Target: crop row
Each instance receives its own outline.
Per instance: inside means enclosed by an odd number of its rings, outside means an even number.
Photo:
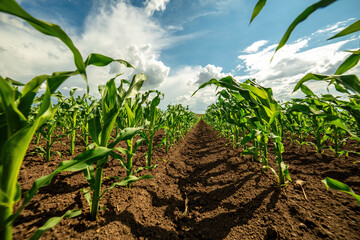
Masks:
[[[16,218],[31,200],[39,188],[49,185],[56,174],[66,171],[82,171],[89,184],[89,188],[81,189],[90,207],[90,214],[93,221],[97,218],[99,207],[99,202],[106,192],[117,186],[125,186],[129,188],[136,180],[152,178],[152,175],[139,175],[142,169],[151,169],[157,166],[152,163],[153,151],[162,144],[166,151],[188,131],[198,121],[198,116],[188,110],[181,105],[169,106],[166,111],[161,111],[158,106],[163,96],[161,92],[152,90],[141,93],[140,89],[147,78],[144,74],[135,74],[131,81],[122,79],[117,87],[115,81],[120,74],[109,80],[105,85],[99,86],[100,101],[86,93],[82,96],[75,97],[75,89],[70,91],[70,97],[66,98],[57,90],[61,84],[76,75],[81,75],[87,84],[87,77],[86,68],[91,65],[102,67],[114,62],[133,68],[128,62],[120,59],[115,59],[96,53],[90,54],[84,61],[80,53],[66,33],[59,26],[39,20],[31,16],[13,0],[5,0],[0,2],[0,11],[22,18],[40,32],[60,39],[73,53],[76,70],[36,76],[25,84],[8,77],[4,78],[0,76],[0,230],[0,239],[12,239],[12,226]],[[70,160],[61,162],[52,173],[35,180],[30,190],[26,192],[23,200],[17,211],[13,212],[15,204],[20,201],[22,194],[18,179],[19,172],[28,147],[35,135],[37,145],[42,137],[46,141],[45,147],[36,147],[44,155],[46,160],[50,161],[53,154],[51,147],[61,137],[68,136],[70,140],[69,152],[73,155],[76,141],[83,140],[85,147],[84,151]],[[116,181],[107,189],[102,189],[103,170],[110,159],[119,160],[126,173],[125,177],[115,177]],[[34,234],[31,239],[37,239],[47,230],[59,223],[61,219],[78,216],[82,210],[68,210],[63,216],[51,218],[40,228]],[[147,144],[146,162],[143,167],[133,169],[133,158],[138,147],[143,144]],[[163,129],[165,136],[158,146],[154,146],[154,136],[159,129]],[[40,96],[38,92],[42,84],[46,85],[45,93]],[[126,147],[120,147],[119,142],[125,142]],[[52,98],[57,98],[57,104],[52,103]]]
[[[284,143],[285,138],[289,136],[293,143],[298,142],[301,147],[305,144],[310,144],[314,146],[317,153],[322,153],[324,148],[328,148],[334,152],[336,157],[350,153],[340,148],[349,139],[360,142],[360,80],[355,74],[344,74],[357,65],[360,59],[360,50],[350,51],[351,55],[346,58],[333,75],[325,75],[313,73],[306,74],[295,86],[293,92],[301,90],[305,97],[291,100],[282,104],[275,99],[272,89],[261,86],[255,79],[249,79],[240,83],[230,76],[218,80],[212,79],[202,84],[194,93],[209,85],[214,85],[223,90],[217,92],[218,98],[217,102],[209,106],[204,117],[205,120],[226,136],[231,136],[231,140],[235,147],[241,145],[244,150],[243,154],[252,155],[254,160],[262,162],[263,171],[270,169],[275,175],[280,187],[286,186],[291,179],[288,167],[283,161]],[[337,0],[321,0],[305,9],[290,25],[277,46],[275,53],[284,46],[295,28],[303,21],[317,10],[333,4]],[[329,187],[345,192],[355,197],[360,205],[360,195],[355,194],[349,186],[334,179],[328,177],[322,181]],[[316,95],[305,83],[312,80],[328,83],[328,94]],[[360,31],[360,20],[358,20],[327,40],[345,36]],[[268,165],[268,147],[270,138],[273,142],[274,150],[276,156],[277,170]],[[258,0],[251,17],[250,24],[266,5],[266,0]],[[335,96],[330,94],[330,87],[334,88],[341,96]],[[307,140],[309,136],[314,138],[313,142]],[[326,143],[332,141],[332,146]],[[360,154],[355,152],[351,153]]]

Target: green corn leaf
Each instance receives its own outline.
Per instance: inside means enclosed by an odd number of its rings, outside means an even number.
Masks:
[[[52,113],[51,109],[49,107],[47,110],[43,110],[43,113],[35,119],[33,123],[28,125],[24,127],[19,130],[14,134],[7,139],[1,149],[0,158],[1,173],[0,180],[0,188],[8,195],[10,207],[13,203],[13,199],[16,198],[17,191],[16,185],[18,176],[22,162],[28,147],[35,132],[38,127],[51,117]],[[44,98],[43,105],[48,105],[44,102],[50,100],[45,98]],[[45,95],[49,94],[48,90]]]
[[[115,159],[119,160],[122,166],[127,172],[128,170],[126,164],[123,159],[122,156],[113,151],[110,154],[111,157]],[[129,153],[127,149],[121,148],[116,148],[112,149],[115,150],[119,151],[124,154],[128,155]]]
[[[344,36],[355,32],[360,31],[360,20],[359,20],[355,22],[332,37],[327,40],[333,39],[335,38]]]
[[[330,75],[323,75],[311,73],[308,73],[298,82],[294,88],[293,93],[299,89],[305,82],[312,80],[321,81],[325,81],[330,79],[329,76]]]
[[[112,143],[107,146],[110,148],[116,147],[114,146],[121,141],[129,140],[130,139],[134,137],[138,132],[139,131],[143,129],[142,127],[139,127],[135,128],[126,128],[121,131],[116,138]]]
[[[154,176],[148,175],[144,175],[140,177],[137,177],[133,175],[132,175],[125,177],[122,181],[113,183],[110,187],[104,190],[100,197],[100,200],[106,192],[112,189],[117,186],[127,186],[134,182],[135,182],[141,179],[149,179],[154,178]]]
[[[126,102],[125,104],[125,108],[127,113],[127,117],[129,122],[129,126],[134,126],[135,122],[135,116],[131,109],[130,108]]]
[[[81,189],[81,192],[83,192],[85,200],[86,200],[90,208],[90,212],[91,212],[92,202],[91,193],[90,195],[90,190],[88,189]]]
[[[244,145],[249,142],[255,139],[255,138],[261,134],[261,131],[255,129],[253,130],[248,134],[244,137],[240,144],[243,145]]]
[[[250,23],[251,25],[251,23],[255,18],[261,11],[265,5],[266,4],[266,0],[259,0],[256,5],[253,11],[249,25]]]
[[[296,27],[297,25],[306,19],[315,11],[320,8],[323,8],[328,6],[336,1],[337,0],[322,0],[310,6],[303,11],[291,24],[286,31],[279,43],[275,51],[275,53],[285,45],[290,36],[292,32]]]
[[[279,178],[277,174],[275,169],[269,166],[264,166],[261,168],[266,169],[270,169],[276,178],[277,182],[279,182]]]
[[[63,82],[69,78],[69,77],[74,76],[79,74],[79,71],[77,70],[75,71],[71,71],[55,72],[50,76],[48,80],[48,84],[50,89],[50,92],[53,94]]]
[[[15,104],[15,97],[16,93],[14,88],[7,81],[1,77],[0,78],[0,96],[1,102],[0,102],[3,113],[4,112],[6,120],[7,132],[7,136],[9,137],[23,127],[24,127],[27,121],[26,117],[18,110],[16,105]],[[3,139],[1,142],[6,139],[5,135],[4,137],[3,135]]]
[[[138,139],[135,143],[133,149],[134,152],[136,152],[137,148],[141,146],[144,141],[144,139]]]
[[[302,84],[300,87],[302,92],[306,95],[309,96],[316,96],[306,85]]]
[[[132,68],[134,68],[131,64],[124,60],[118,59],[114,59],[110,57],[99,54],[93,53],[89,55],[85,61],[85,66],[93,65],[98,66],[105,66],[113,62],[117,62],[121,64],[123,64],[127,67]]]
[[[26,84],[22,90],[22,94],[18,108],[26,117],[28,116],[36,94],[41,86],[41,84],[48,80],[50,76],[48,75],[41,75],[34,78]]]
[[[36,193],[40,187],[48,186],[51,182],[52,178],[57,174],[66,171],[81,171],[87,168],[91,164],[92,164],[98,160],[103,159],[108,156],[111,151],[112,150],[104,147],[98,147],[93,149],[86,151],[80,154],[72,160],[66,161],[61,162],[55,170],[51,174],[42,177],[34,181],[33,185],[32,185],[31,189],[26,192],[24,200],[19,210],[11,216],[8,220],[8,224],[11,224],[13,221],[30,201]]]
[[[280,163],[281,169],[282,170],[284,174],[287,178],[289,181],[293,181],[292,180],[289,173],[288,169],[288,165],[287,165],[283,162]]]
[[[128,89],[124,94],[123,98],[130,98],[135,96],[141,88],[143,84],[147,79],[147,76],[144,74],[136,74],[133,78],[131,83]]]
[[[41,227],[32,235],[30,239],[32,240],[36,240],[40,238],[44,232],[52,228],[59,223],[62,219],[67,218],[71,218],[79,216],[81,214],[81,210],[68,210],[65,214],[60,217],[55,217],[51,218]]]
[[[300,112],[307,115],[320,115],[322,112],[316,110],[312,108],[307,105],[298,104],[294,104],[294,105],[286,110],[287,113],[296,112]]]
[[[85,178],[89,184],[90,186],[90,188],[93,192],[94,188],[95,174],[94,167],[94,166],[95,165],[91,164],[86,167],[88,168],[83,169],[83,173]],[[84,193],[85,195],[85,192]]]
[[[360,49],[356,51],[351,51],[353,54],[348,57],[339,67],[336,71],[335,74],[336,75],[340,75],[344,73],[352,68],[357,65],[360,59]]]
[[[108,117],[105,119],[104,117],[104,123],[103,127],[101,131],[101,139],[100,146],[107,146],[111,136],[111,133],[114,128],[115,122],[116,124],[116,119],[119,113],[119,110],[115,108],[114,108],[109,112],[107,113]]]
[[[219,87],[223,87],[232,90],[237,91],[241,91],[245,90],[241,88],[230,75],[219,80],[215,79],[212,79],[200,85],[198,89],[192,94],[192,96],[196,94],[196,92],[205,87],[208,85],[215,85]]]
[[[89,118],[88,123],[89,133],[93,141],[99,146],[100,146],[100,142],[101,134],[100,136],[101,130],[101,125],[100,118],[100,114],[98,109],[95,109],[97,110],[93,113],[91,113]]]
[[[326,185],[328,191],[329,189],[330,188],[347,193],[351,195],[358,201],[358,202],[360,206],[360,195],[354,193],[354,191],[347,185],[341,182],[331,178],[327,177],[321,181]]]
[[[355,93],[355,94],[360,95],[360,82],[359,78],[355,75],[341,75],[335,77],[336,81],[338,84],[342,84],[346,89],[350,90]]]
[[[24,10],[16,1],[12,0],[0,0],[0,11],[19,17],[28,22],[32,26],[39,31],[44,34],[55,37],[59,39],[72,51],[74,58],[74,62],[79,72],[85,80],[87,85],[87,89],[89,90],[85,68],[85,63],[84,65],[83,59],[79,51],[75,46],[72,41],[64,31],[57,25],[40,20],[36,19]]]
[[[11,78],[7,77],[4,79],[9,82],[12,86],[24,86],[26,85],[22,83]]]

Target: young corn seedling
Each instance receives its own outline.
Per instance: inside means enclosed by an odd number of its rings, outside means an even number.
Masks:
[[[155,134],[159,129],[163,127],[164,122],[162,117],[161,116],[161,112],[160,110],[157,106],[160,104],[162,93],[158,91],[155,91],[156,95],[152,100],[147,102],[147,106],[144,109],[144,116],[146,120],[147,122],[148,120],[148,125],[145,131],[140,132],[142,138],[148,147],[148,151],[146,154],[146,167],[149,168],[155,167],[156,165],[152,166],[152,160],[153,152],[156,148],[153,147]],[[158,146],[162,144],[161,142]]]

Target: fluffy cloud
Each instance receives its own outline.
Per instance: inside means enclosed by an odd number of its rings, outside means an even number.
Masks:
[[[119,63],[114,63],[109,66],[101,68],[91,66],[87,69],[91,93],[97,95],[97,85],[103,84],[117,73],[124,72],[124,77],[129,78],[136,73],[144,73],[148,75],[148,80],[144,87],[155,88],[166,79],[170,68],[159,60],[161,50],[178,40],[169,36],[167,31],[149,16],[143,13],[147,11],[163,11],[168,1],[147,1],[144,8],[135,7],[126,1],[103,0],[94,3],[95,5],[85,21],[82,34],[71,32],[70,36],[84,57],[93,52],[103,54],[118,59],[123,59],[129,62],[135,67],[134,71],[119,67]],[[49,74],[55,71],[73,70],[75,68],[72,55],[65,45],[58,40],[41,34],[17,18],[12,17],[6,14],[0,14],[0,35],[2,36],[0,44],[0,59],[7,59],[0,62],[0,68],[2,76],[10,76],[24,82],[37,75],[45,73]],[[74,86],[84,88],[86,83],[79,77],[75,77],[64,83],[62,87],[68,89]]]
[[[280,100],[286,100],[297,95],[290,95],[296,83],[306,74],[310,72],[322,74],[334,74],[337,68],[349,54],[341,49],[348,43],[358,39],[353,38],[318,47],[310,48],[315,40],[309,37],[300,39],[292,43],[285,45],[280,51],[276,53],[271,64],[270,61],[275,51],[276,45],[264,46],[264,49],[250,54],[244,54],[237,57],[242,61],[237,70],[242,70],[245,75],[256,78],[259,83],[267,87],[272,87],[274,91],[274,95]],[[315,91],[324,93],[327,85],[316,83],[310,83],[311,89]],[[360,69],[358,67],[351,71],[358,74]]]
[[[50,73],[55,71],[68,70],[73,68],[71,52],[67,50],[66,46],[57,39],[42,35],[19,19],[5,14],[0,14],[0,33],[1,37],[0,46],[0,68],[2,76],[9,76],[22,81],[27,82],[34,76],[46,73]]]
[[[144,83],[144,87],[148,89],[152,89],[156,88],[167,78],[170,68],[164,65],[164,63],[156,59],[156,55],[151,53],[152,49],[150,44],[140,47],[135,45],[131,45],[131,46],[127,48],[126,54],[128,61],[137,66],[133,74],[138,73],[145,73],[149,79]]]
[[[198,88],[200,84],[205,82],[213,78],[219,79],[232,74],[227,73],[223,73],[221,67],[217,67],[210,64],[204,67],[198,66],[184,66],[171,73],[167,79],[159,88],[160,91],[166,92],[164,103],[176,104],[180,103],[185,106],[188,105],[193,112],[200,113],[204,113],[208,105],[209,105],[215,102],[217,98],[216,93],[216,87],[212,86],[207,86],[206,88],[199,90],[193,97],[192,95]],[[161,107],[165,108],[167,106],[163,105]]]
[[[147,0],[145,3],[145,12],[148,16],[152,15],[155,11],[164,11],[166,8],[166,4],[171,0]]]
[[[245,49],[244,52],[248,53],[252,53],[257,52],[260,48],[268,43],[268,41],[266,40],[261,40],[256,42],[255,42]]]
[[[211,64],[208,64],[208,65],[201,69],[200,73],[198,74],[198,78],[195,83],[200,85],[201,84],[208,81],[213,78],[220,79],[227,76],[232,75],[229,73],[223,73],[222,71],[222,67],[217,67]]]

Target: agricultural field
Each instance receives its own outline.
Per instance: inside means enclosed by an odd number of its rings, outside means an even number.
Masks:
[[[14,239],[26,239],[49,218],[61,215],[69,209],[83,209],[83,214],[76,218],[65,219],[51,230],[44,233],[43,239],[208,239],[359,239],[360,206],[351,195],[331,190],[327,191],[321,180],[329,176],[352,185],[355,192],[360,192],[360,178],[358,168],[353,162],[359,161],[359,157],[353,154],[336,158],[331,150],[327,150],[322,154],[318,154],[313,146],[305,145],[301,151],[299,144],[292,144],[290,140],[285,141],[284,161],[288,164],[293,182],[285,188],[278,188],[278,184],[271,172],[262,173],[262,163],[253,161],[250,156],[241,156],[242,148],[234,149],[226,138],[219,137],[219,133],[201,119],[185,137],[166,153],[164,149],[160,149],[153,154],[157,167],[151,170],[144,170],[144,174],[155,175],[154,179],[137,181],[130,189],[124,187],[112,189],[101,201],[101,207],[106,206],[100,212],[97,221],[90,221],[89,216],[89,207],[79,189],[86,188],[88,184],[81,173],[63,173],[54,178],[52,184],[40,190],[19,217],[14,227]],[[55,154],[51,162],[47,162],[38,154],[33,154],[35,144],[31,145],[20,172],[20,184],[23,190],[29,189],[35,179],[50,173],[63,160],[70,159],[69,149],[58,142],[52,149],[63,152],[62,159]],[[125,171],[118,161],[109,161],[104,170],[104,176],[126,175]],[[136,166],[143,166],[147,146],[141,146],[134,161]],[[359,145],[351,141],[343,149],[359,151]],[[275,153],[269,150],[269,164],[275,167]],[[155,142],[159,142],[165,133],[160,131],[155,137]],[[76,153],[81,152],[84,145],[80,141],[75,149]],[[113,180],[104,180],[104,188],[109,187]],[[61,141],[69,144],[69,139],[65,138]],[[299,180],[303,181],[302,185],[296,184]],[[41,140],[40,145],[44,146],[45,142]]]
[[[351,50],[333,75],[308,73],[294,84],[293,92],[301,92],[303,97],[293,98],[283,102],[277,101],[272,88],[263,86],[255,79],[239,80],[232,76],[213,78],[198,84],[192,97],[210,86],[216,87],[216,101],[208,106],[205,113],[197,114],[181,104],[168,104],[165,109],[159,108],[165,96],[161,91],[144,89],[149,78],[143,73],[133,72],[130,78],[122,78],[122,73],[118,73],[97,87],[99,98],[91,95],[87,67],[102,68],[116,63],[125,69],[135,69],[128,61],[92,52],[85,58],[60,26],[37,19],[28,13],[14,0],[1,0],[0,11],[24,20],[40,33],[54,37],[65,45],[73,55],[74,70],[57,72],[35,76],[25,83],[7,76],[0,77],[0,239],[254,239],[360,239],[360,81],[357,75],[350,73],[360,60],[360,50]],[[293,21],[277,46],[274,54],[285,45],[295,27],[317,10],[331,5],[336,0],[321,0],[307,8]],[[87,88],[82,95],[73,87],[66,96],[60,90],[60,86],[75,76],[83,80]],[[337,38],[360,31],[360,19],[336,33],[332,38]],[[312,90],[310,80],[327,84],[327,93],[323,94]],[[259,0],[253,9],[250,24],[262,10],[267,1]]]

